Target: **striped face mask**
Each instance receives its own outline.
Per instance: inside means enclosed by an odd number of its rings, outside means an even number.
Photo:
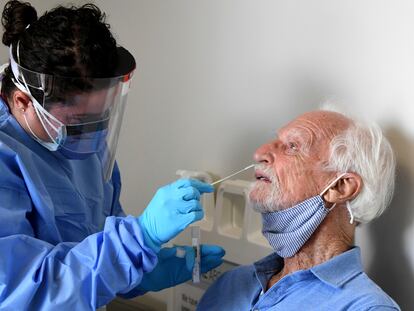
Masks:
[[[263,225],[262,232],[265,237],[278,255],[285,258],[291,257],[298,252],[322,222],[326,216],[335,206],[335,203],[330,209],[326,208],[322,197],[327,190],[331,187],[342,177],[347,173],[343,173],[329,184],[320,194],[310,198],[292,207],[279,211],[266,213],[262,213]],[[347,201],[347,207],[351,216],[351,224],[353,221],[353,217]]]

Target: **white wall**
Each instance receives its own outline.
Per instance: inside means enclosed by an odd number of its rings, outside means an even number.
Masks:
[[[326,98],[338,99],[346,109],[357,115],[362,115],[381,122],[391,140],[399,161],[396,195],[391,207],[382,218],[361,230],[359,241],[364,250],[364,257],[368,273],[405,309],[414,305],[414,244],[414,190],[414,1],[361,0],[357,1],[323,0],[256,1],[239,0],[109,1],[95,1],[107,14],[118,42],[127,47],[137,58],[138,68],[131,92],[121,139],[118,158],[123,175],[123,206],[129,213],[137,215],[143,210],[157,188],[175,178],[175,171],[180,168],[204,170],[223,176],[250,163],[254,149],[272,137],[276,129],[300,113],[316,108]],[[32,1],[39,9],[52,7],[57,1],[44,2]],[[2,51],[2,60],[7,55]]]

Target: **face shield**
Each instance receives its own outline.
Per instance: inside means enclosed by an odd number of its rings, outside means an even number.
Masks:
[[[101,160],[103,173],[105,180],[109,180],[112,173],[121,125],[132,75],[135,68],[135,61],[132,55],[124,48],[118,46],[118,52],[115,76],[104,78],[82,77],[65,77],[41,73],[29,70],[19,65],[19,45],[17,45],[17,63],[13,57],[12,48],[10,46],[10,64],[14,76],[13,81],[16,86],[30,97],[37,116],[46,134],[46,138],[40,138],[29,128],[34,139],[50,150],[59,152],[69,159],[83,159],[96,153]]]

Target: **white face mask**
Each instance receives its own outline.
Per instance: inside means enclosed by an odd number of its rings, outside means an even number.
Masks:
[[[28,122],[25,113],[23,116],[25,120],[27,126],[34,139],[39,143],[46,148],[51,151],[56,151],[62,143],[65,138],[65,136],[64,131],[65,127],[61,127],[57,129],[53,128],[57,131],[57,137],[53,139],[50,133],[47,129],[42,121],[42,125],[44,129],[48,135],[52,140],[52,142],[47,142],[39,138],[34,132],[30,126]],[[35,109],[38,115],[38,113],[36,109],[35,107]]]
[[[12,81],[18,89],[26,94],[30,98],[33,105],[35,111],[41,123],[44,130],[47,134],[51,141],[45,141],[37,136],[32,129],[27,119],[25,114],[23,115],[27,126],[33,138],[39,143],[46,148],[51,151],[56,151],[62,144],[66,137],[66,129],[64,124],[43,108],[31,93],[29,88],[23,76],[22,77],[24,85],[17,80],[13,77],[10,77]],[[19,60],[19,42],[17,48],[17,55]]]
[[[38,102],[31,94],[28,88],[25,88],[14,79],[12,78],[13,83],[15,84],[17,88],[29,96],[32,102],[35,111],[41,123],[44,130],[50,138],[50,142],[43,140],[36,135],[29,124],[25,114],[23,114],[26,124],[31,134],[35,140],[46,148],[51,151],[56,151],[66,138],[66,132],[64,124],[57,119],[43,108]],[[51,132],[54,131],[55,135]]]

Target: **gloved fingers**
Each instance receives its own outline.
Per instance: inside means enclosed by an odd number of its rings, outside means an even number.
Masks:
[[[178,245],[174,247],[174,248],[183,250],[185,259],[186,266],[187,270],[191,272],[193,268],[195,260],[195,251],[193,247],[189,246],[180,246]],[[181,255],[180,258],[182,258]]]
[[[178,211],[183,214],[186,214],[192,212],[198,211],[202,211],[203,209],[200,202],[199,201],[194,199],[194,200],[187,201],[183,203],[178,206]]]
[[[223,260],[221,256],[215,255],[207,255],[209,256],[202,257],[201,260],[201,272],[204,273],[209,271],[219,266],[223,263]]]
[[[157,254],[159,261],[160,261],[176,256],[177,251],[177,247],[164,247],[166,248],[162,248],[158,254]]]
[[[186,201],[195,200],[199,200],[201,195],[199,190],[193,187],[185,187],[187,188],[182,188],[178,189],[178,197],[179,197]]]
[[[225,251],[222,247],[215,245],[203,244],[205,245],[201,245],[201,271],[204,273],[220,265],[223,261],[222,257],[225,255]]]
[[[221,247],[217,245],[203,244],[201,246],[201,254],[202,258],[211,255],[216,255],[222,257],[225,255],[225,250]]]
[[[204,273],[222,264],[223,260],[222,258],[225,254],[225,250],[221,247],[216,245],[203,244],[205,245],[201,245],[201,272]]]
[[[180,246],[182,247],[178,247],[177,246],[176,251],[175,257],[180,258],[185,258],[186,254],[186,250],[185,247]]]
[[[223,261],[222,257],[225,255],[224,249],[219,246],[213,245],[200,245],[201,257],[201,270],[203,273],[208,271],[220,265]],[[181,248],[185,249],[185,253],[186,267],[188,271],[192,271],[195,261],[195,248],[188,246],[178,246]]]
[[[201,194],[203,193],[207,193],[214,192],[214,187],[207,183],[194,179],[178,179],[174,184],[177,188],[181,188],[192,187],[196,188]]]
[[[188,271],[192,271],[195,261],[195,251],[193,247],[191,247],[187,246],[186,249],[186,258],[185,256],[186,262],[186,267]]]
[[[204,211],[202,210],[197,210],[195,211],[189,212],[181,216],[183,221],[184,226],[183,230],[189,225],[193,223],[194,222],[201,220],[204,216]]]

